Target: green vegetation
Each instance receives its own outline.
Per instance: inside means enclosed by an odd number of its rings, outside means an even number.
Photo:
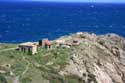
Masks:
[[[10,48],[14,48],[18,45],[14,44],[10,44],[0,43],[0,50],[8,49]]]
[[[58,70],[59,72],[60,68],[63,68],[67,63],[68,58],[71,54],[70,55],[71,51],[70,49],[58,48],[54,47],[53,49],[49,50],[39,47],[38,52],[37,54],[33,55],[32,55],[25,53],[19,52],[16,50],[17,45],[11,44],[0,44],[0,63],[3,64],[9,64],[12,66],[8,70],[14,73],[14,76],[19,76],[19,80],[23,83],[47,83],[47,81],[50,81],[52,83],[66,83],[64,82],[71,83],[80,83],[77,81],[79,81],[78,77],[62,76],[58,74]],[[5,74],[3,78],[3,76],[0,76],[2,78],[0,78],[1,80],[0,81],[5,81],[0,83],[3,83],[12,82],[15,78],[8,74]],[[9,49],[11,48],[15,48],[16,49]],[[5,79],[6,77],[7,81]]]
[[[8,83],[5,77],[3,76],[5,75],[0,74],[0,83]]]
[[[85,83],[82,79],[77,76],[73,75],[70,75],[65,77],[66,79],[67,80],[69,81],[66,83]]]

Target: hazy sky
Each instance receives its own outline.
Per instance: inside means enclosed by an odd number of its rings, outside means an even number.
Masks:
[[[103,2],[116,3],[125,3],[125,0],[1,0],[4,1],[51,1],[64,2]]]

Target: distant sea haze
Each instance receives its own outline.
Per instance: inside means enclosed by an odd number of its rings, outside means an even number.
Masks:
[[[64,35],[66,35],[70,33],[81,32],[90,32],[98,34],[114,33],[118,34],[122,36],[125,36],[125,5],[123,4],[93,4],[81,3],[83,4],[77,3],[51,3],[36,3],[26,2],[18,3],[20,2],[10,3],[12,4],[3,2],[4,3],[0,3],[0,42],[9,43],[16,43],[30,41],[36,41],[42,38],[48,38],[52,40]]]

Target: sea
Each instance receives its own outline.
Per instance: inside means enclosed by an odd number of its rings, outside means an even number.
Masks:
[[[103,34],[110,33],[114,33],[119,35],[125,37],[125,4],[121,4],[101,3],[69,3],[49,2],[0,2],[0,43],[18,43],[30,41],[38,41],[39,39],[46,38],[53,40],[60,37],[61,36],[68,35],[72,33],[81,32],[85,32],[94,33],[98,35]]]

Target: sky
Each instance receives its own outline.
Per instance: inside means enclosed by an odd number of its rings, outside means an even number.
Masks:
[[[4,1],[49,1],[53,2],[51,1],[62,2],[100,2],[103,3],[101,2],[110,3],[125,3],[125,0],[1,0]]]

